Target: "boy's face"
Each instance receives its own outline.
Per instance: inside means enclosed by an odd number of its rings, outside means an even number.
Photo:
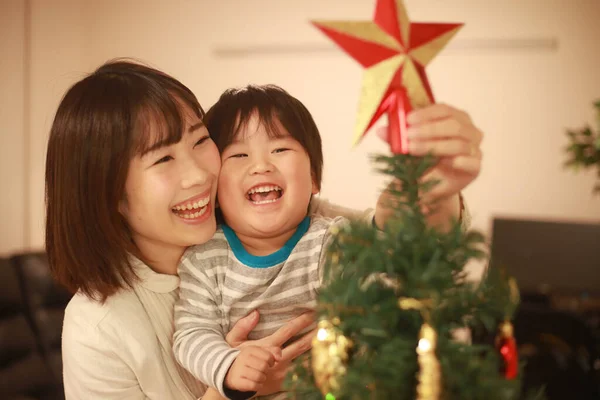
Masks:
[[[225,148],[221,155],[222,165],[218,186],[218,202],[222,210],[225,221],[239,236],[268,239],[294,231],[306,215],[311,195],[318,193],[318,187],[312,176],[309,156],[300,143],[288,135],[278,138],[270,138],[265,126],[260,124],[256,113],[239,132],[234,142]],[[285,130],[277,120],[280,131],[285,134]]]

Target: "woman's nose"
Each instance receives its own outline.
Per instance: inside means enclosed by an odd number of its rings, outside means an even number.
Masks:
[[[190,188],[194,186],[201,186],[206,184],[209,180],[210,174],[201,164],[194,160],[190,160],[189,162],[182,163],[182,170],[181,172],[182,176],[181,185],[183,189]]]

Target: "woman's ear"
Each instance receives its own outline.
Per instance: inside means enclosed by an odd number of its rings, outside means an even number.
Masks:
[[[126,219],[127,218],[128,210],[128,206],[127,201],[126,199],[122,199],[118,204],[118,211],[122,216],[122,217]]]

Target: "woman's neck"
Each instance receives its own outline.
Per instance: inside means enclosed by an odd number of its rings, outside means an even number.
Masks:
[[[160,274],[177,275],[177,268],[185,249],[184,247],[176,246],[161,245],[153,242],[149,242],[142,240],[137,240],[136,244],[142,256],[143,260],[151,269]]]

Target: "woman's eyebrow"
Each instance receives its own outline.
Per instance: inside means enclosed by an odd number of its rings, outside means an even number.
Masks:
[[[195,124],[190,126],[188,130],[188,133],[192,133],[197,130],[203,127],[204,127],[204,123],[201,121]]]

